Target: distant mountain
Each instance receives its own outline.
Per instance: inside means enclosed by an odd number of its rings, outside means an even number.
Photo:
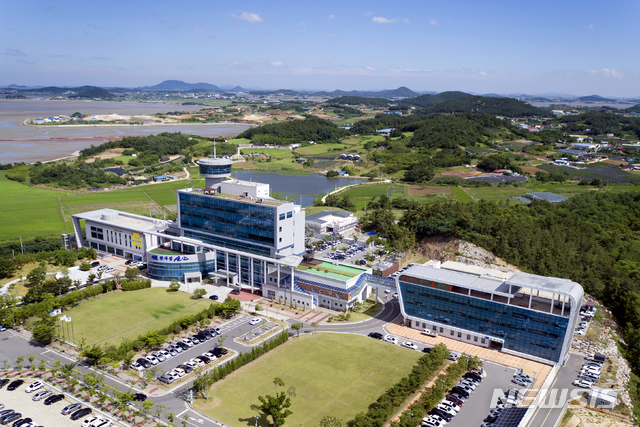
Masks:
[[[526,102],[510,98],[498,98],[478,96],[463,96],[447,100],[431,106],[420,111],[423,113],[454,113],[459,112],[500,115],[510,117],[520,117],[540,114],[543,110],[526,103]]]
[[[577,98],[578,101],[589,102],[616,102],[616,100],[615,99],[605,98],[598,95],[589,95],[591,96],[586,96]]]
[[[497,94],[491,93],[490,94],[486,94],[480,95],[486,97],[500,98],[504,98],[506,96]]]
[[[313,92],[309,95],[324,96],[330,96],[336,98],[344,96],[369,97],[382,98],[410,98],[418,96],[419,94],[405,87],[401,87],[392,90],[372,91],[348,91],[336,90],[331,92],[323,91]]]
[[[24,89],[36,89],[41,87],[39,86],[28,86],[12,84],[5,87],[5,89],[23,90]]]
[[[208,83],[185,83],[184,81],[176,80],[166,80],[159,84],[152,86],[148,86],[136,88],[140,90],[157,91],[190,91],[198,89],[212,91],[223,91],[219,87]]]
[[[448,91],[435,95],[430,95],[430,94],[418,96],[414,98],[406,99],[398,102],[399,105],[405,105],[419,107],[424,108],[429,107],[448,100],[463,97],[469,96],[469,94],[462,92],[452,91]]]

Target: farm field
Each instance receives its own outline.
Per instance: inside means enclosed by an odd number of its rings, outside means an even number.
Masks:
[[[73,319],[75,343],[85,337],[88,346],[99,342],[117,345],[124,339],[134,339],[138,336],[152,330],[156,330],[166,326],[178,318],[194,314],[209,306],[210,301],[205,299],[196,300],[192,299],[190,294],[179,292],[167,292],[167,288],[148,288],[139,290],[126,292],[118,291],[100,295],[96,298],[83,301],[79,306],[63,312]]]
[[[457,187],[451,187],[450,190],[452,194],[457,200],[461,202],[466,203],[474,202],[474,199],[467,194],[467,192],[461,188]]]
[[[324,415],[331,415],[341,419],[345,423],[358,413],[362,412],[386,390],[409,372],[422,353],[383,343],[367,337],[342,334],[321,333],[293,338],[286,343],[238,370],[215,384],[211,389],[208,400],[199,398],[194,401],[195,408],[229,425],[249,425],[247,419],[253,425],[255,415],[260,415],[249,407],[253,404],[259,404],[258,395],[274,394],[273,377],[280,377],[286,385],[277,391],[285,391],[291,386],[295,387],[296,393],[290,408],[293,414],[286,419],[286,426],[317,426]],[[271,425],[271,419],[262,418],[257,421],[259,426]]]

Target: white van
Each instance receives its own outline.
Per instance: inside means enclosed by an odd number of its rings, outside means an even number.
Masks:
[[[437,337],[438,335],[437,331],[425,328],[425,329],[422,330],[422,334],[432,337]]]

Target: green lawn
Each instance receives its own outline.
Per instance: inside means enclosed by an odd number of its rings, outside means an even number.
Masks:
[[[240,150],[243,155],[253,154],[256,153],[267,154],[272,157],[276,159],[289,158],[293,158],[293,153],[288,149],[275,149],[267,148],[254,147],[250,148],[246,148]]]
[[[209,301],[205,299],[198,300],[190,299],[191,295],[183,292],[167,292],[167,288],[150,288],[140,290],[124,292],[113,292],[101,295],[95,299],[85,300],[77,307],[63,312],[73,319],[75,342],[82,338],[86,338],[88,346],[101,341],[102,346],[106,343],[117,345],[125,338],[134,339],[138,336],[152,330],[156,330],[166,326],[178,318],[197,313],[209,306]]]
[[[382,393],[408,373],[422,353],[387,344],[367,337],[354,335],[321,333],[294,338],[232,374],[212,387],[208,400],[196,399],[194,403],[195,408],[231,426],[253,426],[258,412],[251,410],[251,405],[259,403],[257,396],[268,394],[274,395],[273,377],[280,377],[286,385],[278,390],[283,392],[293,385],[296,391],[290,410],[294,413],[286,419],[286,426],[317,426],[323,416],[330,415],[340,418],[344,424],[360,412],[366,412],[368,405],[375,401]],[[270,426],[272,421],[264,418],[258,419],[258,426]]]

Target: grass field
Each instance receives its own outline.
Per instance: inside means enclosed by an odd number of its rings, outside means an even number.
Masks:
[[[253,147],[251,148],[245,148],[241,150],[243,155],[252,154],[256,153],[267,154],[273,158],[277,159],[288,158],[293,158],[294,156],[290,149],[286,149]]]
[[[456,199],[461,202],[466,203],[474,202],[474,199],[467,194],[462,188],[456,187],[450,187],[451,191],[451,192]]]
[[[88,345],[99,342],[117,345],[125,338],[134,340],[137,336],[152,330],[156,330],[166,326],[178,318],[197,313],[210,305],[207,299],[196,300],[190,299],[191,295],[183,292],[167,292],[167,288],[150,288],[140,290],[124,292],[113,292],[101,295],[94,299],[84,301],[77,307],[64,312],[73,319],[75,342],[85,337]]]
[[[294,413],[286,419],[285,426],[317,426],[324,415],[331,415],[341,419],[344,424],[360,412],[364,412],[370,404],[399,379],[408,374],[421,353],[377,341],[367,337],[343,334],[333,334],[321,333],[295,338],[238,370],[212,387],[208,400],[196,399],[194,403],[195,408],[231,426],[253,426],[255,421],[253,417],[260,414],[250,408],[251,404],[259,404],[257,396],[267,394],[274,395],[273,377],[280,377],[286,385],[278,390],[285,391],[291,386],[295,387],[296,394],[289,409]],[[258,426],[270,426],[272,421],[264,418],[258,419]]]

